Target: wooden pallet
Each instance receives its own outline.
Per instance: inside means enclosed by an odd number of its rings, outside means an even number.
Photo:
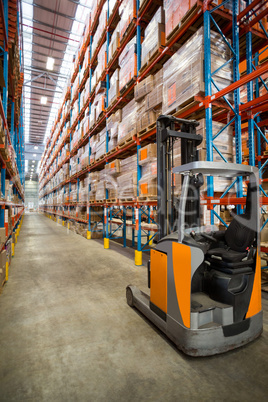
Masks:
[[[106,155],[107,157],[111,155],[117,151],[119,149],[116,147],[106,153]]]
[[[121,202],[133,202],[135,199],[135,197],[127,197],[125,198],[119,198],[118,201]]]
[[[118,201],[118,199],[114,198],[110,198],[112,199],[108,199],[107,198],[106,203],[117,203]]]
[[[134,17],[128,26],[122,37],[121,39],[120,37],[120,43],[121,47],[123,46],[126,39],[129,33],[136,25],[136,18],[135,19]],[[129,40],[131,39],[130,37]]]
[[[147,68],[148,67],[152,64],[159,55],[164,48],[164,46],[162,46],[156,50],[150,57],[147,62],[143,65],[139,71],[139,75],[141,75]],[[154,73],[155,71],[160,69],[165,62],[166,60],[166,58],[162,57],[158,64],[154,67],[154,70],[150,71],[150,73]]]
[[[121,149],[133,142],[134,144],[134,141],[132,135],[130,135],[132,136],[128,138],[118,144],[118,148]]]
[[[123,96],[126,92],[131,86],[135,81],[136,83],[136,76],[135,76],[118,92],[120,92],[120,96]]]
[[[153,123],[149,125],[148,126],[148,127],[138,132],[138,136],[139,138],[141,137],[148,132],[154,129],[155,127],[156,129],[156,122]]]
[[[109,113],[109,112],[114,106],[117,102],[118,100],[117,96],[112,102],[113,103],[110,103],[106,110],[107,113]]]
[[[155,195],[149,195],[145,196],[141,196],[137,197],[137,200],[140,201],[157,201],[157,196]]]

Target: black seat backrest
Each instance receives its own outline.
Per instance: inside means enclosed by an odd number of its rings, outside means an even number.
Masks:
[[[239,252],[243,252],[247,250],[253,243],[255,239],[256,235],[256,231],[252,227],[252,217],[254,220],[253,212],[252,210],[254,207],[252,200],[252,195],[254,191],[258,191],[256,186],[253,186],[250,182],[248,186],[247,195],[245,213],[234,217],[232,221],[229,225],[225,233],[225,240],[227,244],[231,249]]]
[[[232,221],[229,225],[225,233],[225,240],[227,244],[231,249],[235,251],[242,252],[246,251],[248,247],[252,245],[255,239],[256,232],[249,228],[246,224],[247,220],[245,214],[239,216],[240,220],[244,218],[245,225],[238,221],[237,216],[234,217]]]

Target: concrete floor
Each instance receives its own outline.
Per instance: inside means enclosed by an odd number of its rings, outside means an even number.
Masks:
[[[132,283],[146,291],[146,267],[136,267],[126,251],[123,255],[115,251],[121,246],[113,245],[113,249],[104,250],[102,242],[86,240],[41,215],[33,214],[25,217],[10,271],[10,277],[0,296],[0,401],[229,401],[267,401],[268,353],[268,300],[263,299],[264,317],[264,333],[258,340],[244,347],[226,354],[207,358],[189,358],[175,349],[171,342],[134,310],[127,306],[125,299],[125,286]]]

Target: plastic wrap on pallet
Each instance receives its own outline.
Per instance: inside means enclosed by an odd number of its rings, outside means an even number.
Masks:
[[[106,152],[106,128],[99,133],[98,143],[97,141],[96,146],[95,160],[103,156]]]
[[[131,198],[136,197],[137,193],[137,155],[132,156],[127,158],[123,160],[121,160],[120,164],[121,173],[117,176],[118,192],[118,198],[120,199]]]
[[[165,22],[166,36],[168,37],[177,26],[179,25],[183,18],[191,8],[195,5],[197,1],[195,0],[164,0],[163,4],[164,6],[165,13],[165,17],[166,21]]]
[[[137,83],[134,88],[134,96],[136,101],[138,101],[146,95],[152,91],[154,83],[154,79],[152,75],[150,75],[144,79],[140,82],[137,82]]]
[[[139,165],[143,166],[142,167],[142,175],[139,181],[139,196],[157,196],[157,144],[149,144],[139,150],[138,157]]]
[[[114,55],[119,47],[120,43],[119,26],[119,24],[118,24],[115,29],[110,39],[108,57],[108,61],[109,63],[112,59]]]
[[[119,13],[121,17],[119,25],[120,38],[120,42],[122,40],[129,26],[133,20],[136,16],[136,0],[123,0],[119,8]]]
[[[95,199],[99,201],[99,200],[103,200],[106,199],[106,173],[104,168],[103,170],[99,171],[99,180],[96,185],[96,190]]]
[[[114,102],[112,101],[116,100],[119,95],[119,69],[116,69],[110,78],[110,87],[108,93],[108,106],[109,106]]]
[[[183,104],[190,101],[192,97],[204,92],[204,43],[203,26],[163,65],[163,113],[167,114]],[[222,38],[221,35],[211,30],[211,70],[215,71],[231,58],[231,52],[229,48]],[[229,62],[225,67],[220,69],[213,77],[214,81],[220,90],[231,84],[232,80],[232,66]],[[212,94],[218,91],[212,84]],[[232,99],[232,94],[228,94],[227,98]]]
[[[122,90],[131,80],[137,76],[137,66],[136,43],[136,35],[130,42],[129,41],[120,55],[118,60],[120,68],[119,90]]]
[[[164,11],[162,7],[160,7],[155,14],[145,30],[144,41],[142,42],[141,59],[141,66],[145,65],[149,60],[157,51],[161,47],[165,45],[165,20]]]
[[[106,51],[107,45],[106,40],[101,47],[98,54],[98,66],[96,70],[96,79],[97,83],[106,68],[107,57],[107,53]]]
[[[132,136],[136,134],[137,130],[136,125],[136,103],[134,98],[133,100],[128,103],[122,110],[122,120],[119,125],[118,128],[118,142],[119,144],[127,140],[128,139],[132,138]]]
[[[96,95],[93,102],[93,105],[95,109],[95,120],[97,121],[98,119],[102,114],[105,110],[105,95],[101,93],[100,93]]]
[[[146,110],[155,109],[161,109],[161,107],[163,99],[163,69],[160,69],[153,77],[154,79],[153,84],[153,88],[151,92],[147,94],[146,101]]]

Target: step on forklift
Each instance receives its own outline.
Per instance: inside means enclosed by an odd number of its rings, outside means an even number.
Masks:
[[[199,161],[197,147],[202,141],[202,136],[195,134],[199,122],[161,115],[157,122],[157,154],[158,218],[159,231],[156,246],[150,250],[150,260],[148,264],[148,284],[150,296],[130,284],[126,289],[127,304],[137,309],[173,341],[178,349],[191,356],[207,356],[222,353],[244,345],[256,339],[262,332],[263,315],[261,305],[261,272],[260,262],[258,169],[251,166],[228,163],[219,163]],[[200,189],[206,176],[220,176],[230,178],[243,177],[248,179],[246,204],[242,214],[233,214],[233,218],[226,230],[219,230],[216,225],[200,226]],[[181,166],[173,167],[173,144],[179,138],[181,142]],[[180,174],[182,178],[181,194],[179,199],[175,200],[172,182],[173,174]]]

